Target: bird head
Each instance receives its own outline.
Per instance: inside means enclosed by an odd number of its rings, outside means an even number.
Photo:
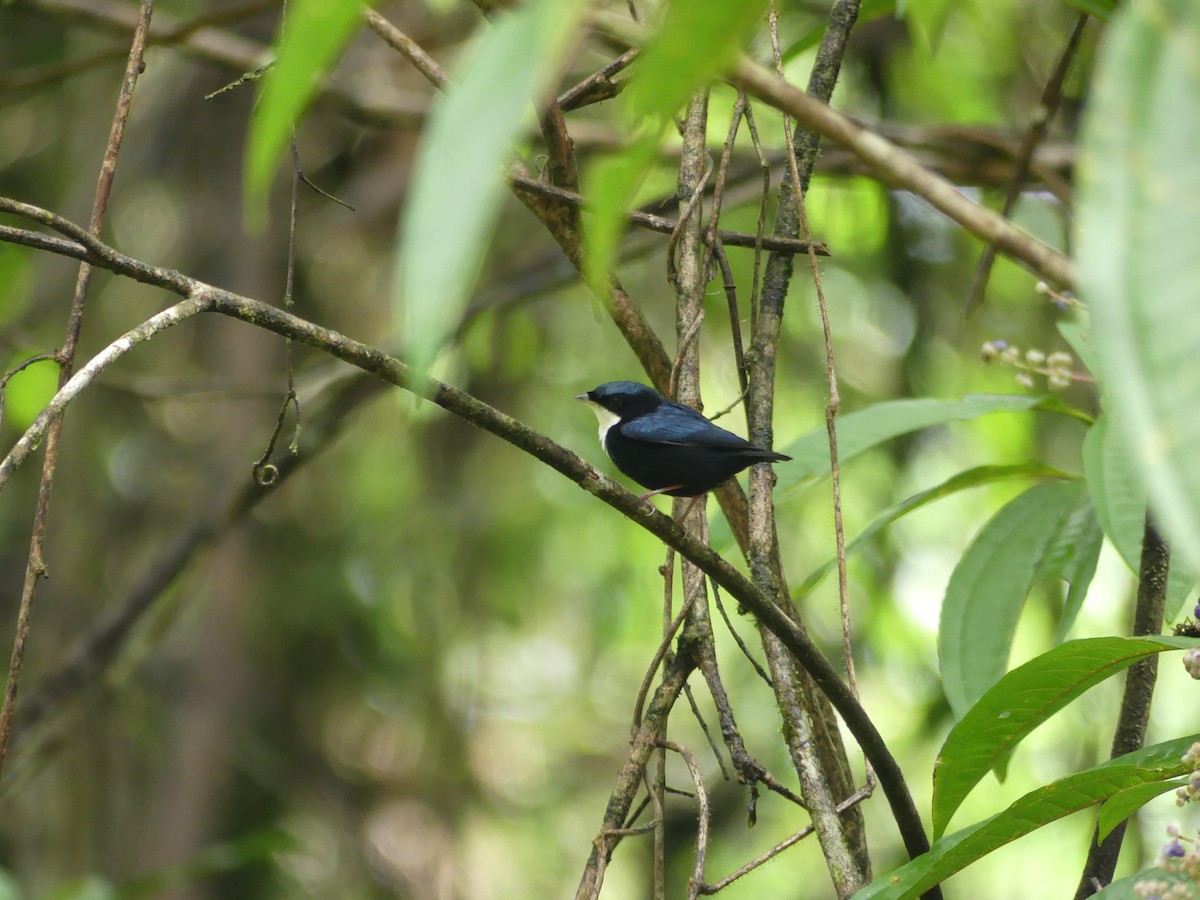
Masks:
[[[607,433],[612,426],[652,411],[664,402],[662,396],[652,388],[642,384],[628,381],[618,381],[603,384],[586,393],[575,397],[590,406],[595,414],[599,425],[599,438],[604,446]]]

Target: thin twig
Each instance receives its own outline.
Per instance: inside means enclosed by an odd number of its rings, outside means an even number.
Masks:
[[[754,670],[769,688],[774,688],[771,678],[751,652],[745,642],[735,628],[728,615],[721,600],[718,586],[713,582],[712,584],[715,602],[729,632],[745,658],[749,661]]]
[[[825,417],[832,475],[832,497],[839,589],[839,604],[842,632],[843,660],[846,665],[851,689],[857,694],[857,685],[853,660],[845,555],[845,539],[841,505],[840,472],[837,444],[836,418],[840,408],[840,400],[832,340],[832,333],[820,269],[816,257],[810,254],[809,261],[821,320],[828,395]],[[802,182],[793,139],[790,119],[784,116],[784,133],[790,177],[789,181],[797,211],[801,234],[809,233]],[[777,71],[782,76],[783,69],[775,17],[772,13],[770,32],[773,53]]]
[[[621,89],[621,83],[613,81],[612,77],[625,69],[638,56],[638,49],[630,49],[614,60],[557,96],[557,103],[564,113],[615,97]]]
[[[757,235],[717,228],[715,235],[726,246],[753,248],[760,244],[763,249],[785,253],[807,253],[810,248],[810,243],[784,236],[765,235],[760,239]],[[509,171],[509,181],[515,190],[539,194],[586,209],[590,202],[579,194],[554,187],[536,179]],[[679,221],[638,210],[629,210],[625,216],[632,225],[659,233],[674,234],[679,226]],[[825,243],[817,242],[814,246],[818,255],[823,256],[831,255]]]
[[[735,367],[737,371],[742,398],[748,393],[749,388],[744,346],[735,282],[730,264],[720,239],[714,235],[713,242],[710,246],[713,251],[722,275],[724,292],[726,296],[730,319],[731,337],[734,353]]]
[[[810,824],[720,880],[703,886],[700,893],[707,895],[716,894],[740,878],[761,866],[814,832],[814,827]],[[850,796],[838,806],[838,812],[843,813],[858,804],[871,795],[871,791],[864,787]]]
[[[32,621],[32,610],[37,584],[47,573],[43,544],[49,505],[57,464],[61,425],[61,412],[49,422],[43,465],[24,581],[18,611],[13,645],[0,718],[0,771],[2,771],[11,735],[22,666]],[[153,10],[153,0],[142,0],[128,55],[127,62],[99,175],[88,230],[89,236],[98,237],[104,221],[120,151],[131,107],[134,88],[142,71],[149,26]],[[56,355],[60,368],[58,384],[61,392],[71,380],[93,266],[84,261],[79,268],[63,344]]]
[[[1021,189],[1037,146],[1044,137],[1061,103],[1063,85],[1082,38],[1089,17],[1088,13],[1080,13],[1045,87],[1013,163],[1013,170],[1000,214],[1005,217],[1010,216],[1021,193]],[[996,255],[995,247],[989,243],[984,249],[979,259],[963,311],[964,317],[969,315],[982,303]]]
[[[688,900],[695,900],[704,882],[704,871],[707,851],[710,822],[710,813],[707,795],[699,769],[691,752],[678,743],[663,741],[659,745],[678,754],[686,766],[694,784],[698,808],[697,838],[695,858],[692,875],[688,882]]]
[[[399,52],[429,81],[439,89],[444,90],[448,83],[448,77],[436,61],[423,50],[420,46],[381,15],[368,7],[363,12],[363,17],[370,28],[391,47]]]

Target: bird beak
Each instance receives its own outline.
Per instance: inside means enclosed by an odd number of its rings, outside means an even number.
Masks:
[[[575,396],[574,399],[586,402],[590,399],[587,393]]]

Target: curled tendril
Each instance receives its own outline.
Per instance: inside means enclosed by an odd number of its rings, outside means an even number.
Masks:
[[[275,464],[256,462],[252,468],[255,483],[262,487],[270,487],[277,483],[279,476],[279,469]]]

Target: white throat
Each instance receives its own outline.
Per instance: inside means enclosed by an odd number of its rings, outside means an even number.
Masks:
[[[620,417],[616,414],[597,403],[590,400],[584,400],[593,411],[596,416],[598,423],[598,434],[599,440],[603,448],[607,451],[606,439],[610,429],[620,421]]]

